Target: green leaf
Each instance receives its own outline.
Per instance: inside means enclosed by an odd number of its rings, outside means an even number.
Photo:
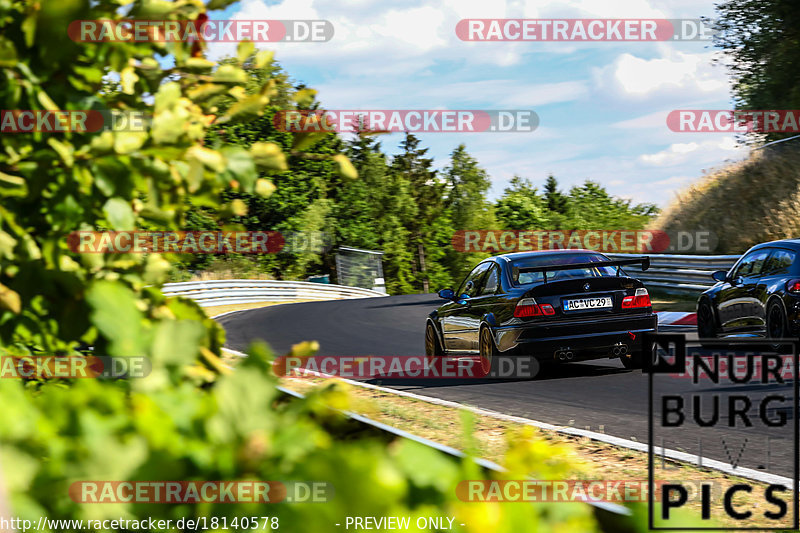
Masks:
[[[9,310],[16,314],[21,313],[21,299],[19,293],[0,283],[0,309],[4,309]]]
[[[135,72],[134,68],[130,65],[124,68],[120,74],[120,82],[122,89],[123,93],[131,95],[135,93],[135,83],[139,80],[139,76]]]
[[[256,164],[262,167],[270,170],[283,171],[288,170],[288,166],[285,155],[277,144],[269,142],[256,142],[250,148],[250,152]]]
[[[202,323],[194,320],[167,320],[159,322],[155,330],[152,349],[153,364],[166,364],[187,365],[192,363],[198,355],[199,346],[204,336],[205,331]]]
[[[176,10],[177,4],[166,0],[145,0],[142,4],[141,12],[141,17],[153,19],[162,19]]]
[[[255,46],[253,42],[249,40],[244,40],[239,43],[237,50],[237,58],[240,63],[244,63],[250,56],[255,50]]]
[[[270,50],[260,50],[256,53],[255,62],[255,68],[261,69],[265,67],[273,61],[274,56],[274,52]]]
[[[276,189],[276,186],[269,180],[261,178],[256,181],[255,190],[254,188],[255,193],[264,198],[268,197],[272,195]]]
[[[197,160],[205,166],[217,172],[223,172],[225,169],[226,163],[225,159],[221,153],[215,150],[198,146],[193,146],[186,152],[187,159],[192,160]]]
[[[332,159],[337,165],[337,170],[340,175],[345,178],[354,180],[358,178],[358,174],[357,170],[346,156],[342,154],[337,154],[332,157]]]
[[[303,151],[311,147],[317,142],[327,136],[328,132],[306,132],[300,133],[294,135],[292,148],[299,151]]]
[[[224,85],[219,84],[205,83],[187,91],[187,96],[195,102],[200,102],[217,95],[225,92],[229,88]]]
[[[120,131],[114,133],[114,149],[117,154],[125,154],[133,152],[141,148],[147,139],[148,135],[147,132],[131,131]]]
[[[247,74],[241,69],[232,65],[226,64],[220,66],[215,72],[213,76],[213,81],[223,83],[245,83],[247,80]]]
[[[184,66],[187,70],[196,71],[204,71],[212,69],[215,65],[215,63],[204,58],[198,57],[190,57],[185,62]]]
[[[224,9],[230,5],[240,0],[210,0],[206,5],[206,10],[213,10]]]
[[[14,259],[14,248],[18,241],[15,239],[8,233],[0,229],[0,256],[10,260]]]
[[[234,215],[239,216],[244,216],[248,213],[248,208],[246,203],[240,199],[233,199],[230,204],[230,210]]]
[[[317,90],[305,88],[298,91],[294,96],[294,100],[297,102],[299,107],[303,108],[307,108],[311,106],[317,93]]]
[[[27,184],[24,178],[7,174],[0,172],[0,196],[26,196],[28,192]]]
[[[229,121],[235,121],[239,122],[248,121],[262,115],[265,107],[269,101],[266,97],[260,94],[257,94],[248,96],[231,106],[226,116],[219,121],[222,123]]]
[[[0,67],[5,67],[12,68],[16,66],[18,59],[17,52],[12,42],[4,37],[0,36]]]
[[[157,114],[172,108],[177,102],[181,96],[181,90],[179,85],[175,82],[169,82],[162,85],[156,94],[155,98],[154,113]]]
[[[229,147],[222,148],[221,153],[225,158],[227,171],[231,178],[239,182],[245,191],[251,191],[254,185],[258,175],[253,159],[247,151],[240,147]]]
[[[32,47],[35,41],[35,37],[37,24],[36,13],[32,11],[32,13],[28,15],[22,23],[21,28],[24,34],[26,46],[29,48]]]
[[[68,168],[73,166],[74,161],[73,155],[74,149],[71,144],[66,143],[51,137],[47,142],[55,151],[59,156],[62,161]]]
[[[91,322],[109,342],[109,355],[127,356],[142,355],[148,340],[142,330],[143,313],[137,308],[137,299],[133,292],[122,283],[102,280],[92,283],[86,294],[86,299],[92,310],[90,314]]]
[[[115,197],[108,200],[104,205],[103,210],[113,230],[133,230],[135,227],[135,217],[132,208],[128,202],[119,197]]]
[[[37,98],[40,104],[46,109],[52,111],[57,111],[60,109],[47,94],[45,91],[41,90],[37,92]]]

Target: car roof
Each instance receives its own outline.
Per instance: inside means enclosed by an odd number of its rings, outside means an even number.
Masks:
[[[539,257],[549,255],[572,254],[589,253],[603,255],[603,254],[595,250],[581,249],[557,249],[555,250],[543,250],[527,252],[518,252],[499,255],[492,258],[493,259],[504,259],[508,261],[511,261],[533,257]],[[800,240],[797,244],[800,245]]]
[[[794,250],[800,250],[800,239],[782,239],[758,244],[752,247],[750,250],[755,250],[767,247],[785,247],[790,248]]]

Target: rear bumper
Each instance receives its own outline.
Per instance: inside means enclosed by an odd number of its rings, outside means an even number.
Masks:
[[[542,323],[517,325],[494,328],[495,342],[498,349],[502,353],[534,356],[538,359],[554,359],[556,351],[567,349],[575,352],[579,359],[588,359],[609,356],[613,347],[622,344],[626,346],[629,353],[641,350],[643,333],[657,331],[657,318],[654,314],[607,318],[596,318],[578,321],[573,319]]]

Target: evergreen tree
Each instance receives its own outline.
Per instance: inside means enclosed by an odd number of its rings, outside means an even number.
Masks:
[[[398,179],[407,183],[409,193],[414,202],[415,208],[403,222],[403,226],[408,230],[415,260],[414,264],[417,286],[424,292],[430,292],[431,278],[443,279],[441,266],[437,264],[437,259],[445,253],[436,247],[442,243],[437,242],[437,232],[430,231],[437,225],[441,231],[442,221],[437,220],[445,214],[445,186],[437,177],[437,173],[432,167],[433,159],[425,157],[429,149],[419,147],[420,140],[408,132],[401,145],[403,152],[393,159],[391,169]]]

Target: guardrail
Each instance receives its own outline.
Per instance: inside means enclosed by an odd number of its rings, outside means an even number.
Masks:
[[[448,456],[459,462],[463,461],[469,457],[459,450],[424,438],[353,412],[335,409],[350,419],[351,423],[361,427],[361,431],[370,431],[382,437],[388,444],[395,439],[399,438],[413,441]],[[629,509],[621,505],[609,502],[592,500],[588,497],[582,502],[591,506],[601,528],[605,532],[624,530],[627,522],[619,522],[623,518],[633,515]],[[475,457],[468,458],[476,464],[487,473],[491,472],[496,475],[506,472],[505,468],[491,461]],[[285,395],[296,398],[304,398],[303,394],[284,387],[279,386],[278,390]]]
[[[209,306],[265,302],[301,300],[325,300],[388,296],[384,293],[363,288],[308,282],[272,280],[240,280],[219,280],[167,283],[161,288],[164,294],[170,296],[183,296],[197,301],[199,305],[205,307]]]
[[[654,254],[646,256],[651,259],[650,268],[642,273],[636,266],[625,270],[629,276],[639,279],[648,285],[661,288],[668,291],[701,292],[711,287],[716,283],[711,277],[712,272],[719,270],[729,270],[738,259],[740,255],[711,255],[707,256],[693,255],[682,255]],[[605,254],[612,258],[631,258],[630,254]]]

